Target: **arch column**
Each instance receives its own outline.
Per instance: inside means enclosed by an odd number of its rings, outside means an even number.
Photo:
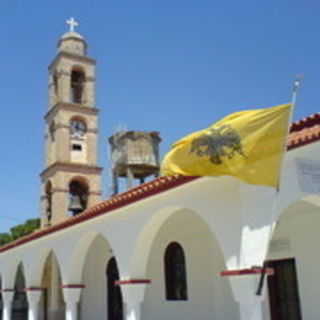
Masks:
[[[151,279],[130,279],[128,280],[124,280],[116,281],[116,284],[120,286],[123,294],[123,300],[126,306],[125,310],[125,320],[141,320],[141,304],[144,299],[146,287],[151,283]]]
[[[28,303],[28,320],[38,320],[39,308],[39,304],[42,292],[42,289],[40,288],[35,288],[31,287],[33,288],[26,288]]]
[[[237,302],[239,306],[240,316],[240,320],[263,320],[263,314],[262,305],[264,298],[266,290],[264,284],[268,275],[273,275],[273,269],[269,268],[253,268],[251,269],[246,269],[230,271],[225,271],[221,273],[221,276],[228,276],[233,291],[234,297]]]
[[[82,290],[85,286],[82,284],[67,284],[69,285],[64,285],[62,286],[63,290],[64,298],[66,305],[66,320],[77,320],[78,318],[78,303],[79,303]]]
[[[11,320],[12,310],[12,305],[14,294],[14,289],[3,289],[2,292],[3,305],[3,309],[2,320]]]

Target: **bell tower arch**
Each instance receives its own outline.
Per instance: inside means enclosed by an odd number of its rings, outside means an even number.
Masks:
[[[78,214],[101,200],[101,175],[102,169],[97,164],[98,120],[99,109],[95,106],[95,73],[96,61],[87,56],[87,43],[83,36],[73,30],[78,24],[73,18],[67,21],[70,26],[70,31],[64,34],[58,41],[58,53],[49,66],[49,99],[48,108],[45,118],[45,168],[40,175],[42,184],[41,209],[41,215],[42,227],[59,223],[71,215]]]

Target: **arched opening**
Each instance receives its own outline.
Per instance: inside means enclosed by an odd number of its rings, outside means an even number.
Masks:
[[[49,133],[51,141],[52,142],[56,141],[55,140],[55,123],[56,122],[52,121],[49,126]]]
[[[205,221],[198,213],[188,209],[170,208],[153,216],[143,232],[138,244],[134,272],[152,281],[152,285],[147,286],[145,293],[142,318],[157,320],[166,319],[182,319],[187,318],[200,320],[217,319],[237,319],[239,311],[237,304],[234,300],[230,284],[228,279],[217,276],[220,272],[226,268],[225,262],[219,242]],[[182,284],[172,295],[176,299],[167,299],[167,286],[169,290],[167,275],[172,275],[176,273],[169,270],[175,269],[181,274],[179,265],[184,266],[185,270],[181,278],[186,278],[186,285]],[[181,255],[175,263],[174,258],[176,254]],[[144,260],[146,256],[146,264],[140,265]],[[177,283],[184,283],[180,279]],[[154,301],[161,301],[161,303],[154,303]],[[179,287],[175,284],[174,288]]]
[[[87,183],[81,179],[74,179],[70,182],[69,187],[69,208],[70,214],[74,216],[84,211],[87,207],[88,201],[88,197],[89,189]]]
[[[59,89],[58,86],[58,76],[56,72],[55,71],[53,75],[53,79],[54,93],[56,99],[58,96]]]
[[[119,272],[114,254],[109,242],[101,235],[86,234],[80,239],[76,255],[72,258],[74,262],[78,261],[78,269],[73,275],[73,281],[79,281],[84,284],[85,288],[82,292],[80,304],[80,319],[86,319],[102,320],[123,319],[119,315],[119,308],[121,312],[122,301],[120,293],[120,288],[114,286],[114,281],[119,279]],[[72,263],[72,271],[76,264]],[[117,300],[113,295],[117,295]],[[80,270],[81,274],[77,274]],[[81,277],[82,280],[77,280]],[[83,263],[83,269],[81,267]]]
[[[52,183],[49,181],[48,181],[45,188],[46,203],[45,212],[45,217],[46,215],[48,225],[52,224],[51,223],[52,215]]]
[[[181,245],[177,241],[169,244],[167,248],[166,248],[164,260],[165,274],[166,298],[168,300],[188,300],[187,285],[187,277],[185,259],[184,251]]]
[[[52,251],[47,258],[44,267],[42,276],[41,287],[43,289],[42,294],[40,301],[40,318],[44,320],[59,319],[65,319],[65,306],[63,298],[61,273],[60,272],[59,264],[55,255]]]
[[[23,265],[20,263],[17,270],[14,291],[15,289],[12,305],[12,319],[27,320],[28,318],[28,303],[27,296],[25,290],[26,283],[25,280]]]
[[[83,103],[84,91],[85,75],[83,71],[80,69],[76,68],[72,70],[71,75],[71,102],[74,103],[79,103],[77,104]]]
[[[121,288],[114,283],[119,280],[119,273],[116,260],[113,256],[109,261],[107,267],[106,273],[107,277],[107,293],[108,299],[107,303],[108,307],[108,320],[123,320],[123,301],[121,292]]]
[[[266,313],[265,318],[273,320],[286,320],[317,319],[319,316],[317,306],[320,293],[320,281],[317,275],[317,267],[319,260],[317,253],[318,251],[318,244],[316,240],[318,238],[320,221],[318,196],[316,196],[313,203],[311,198],[302,199],[293,203],[282,212],[277,222],[271,239],[267,258],[268,266],[274,269],[274,275],[268,277],[267,286],[267,292],[264,309]]]

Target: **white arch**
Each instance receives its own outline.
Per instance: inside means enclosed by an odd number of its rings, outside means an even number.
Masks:
[[[22,263],[22,260],[20,259],[15,258],[15,259],[5,263],[3,268],[1,272],[2,282],[2,288],[5,289],[13,289],[15,284],[16,276],[20,263]]]
[[[169,218],[176,214],[183,214],[183,211],[187,211],[187,212],[192,214],[201,224],[205,226],[211,236],[213,242],[215,242],[223,256],[221,247],[216,237],[212,232],[209,226],[205,220],[198,214],[194,210],[186,208],[180,207],[168,207],[157,211],[147,223],[140,234],[137,240],[132,256],[130,263],[130,270],[129,268],[130,276],[137,278],[145,277],[148,261],[153,244],[156,237],[160,229]]]
[[[111,250],[112,250],[110,243],[105,237],[104,235],[98,232],[94,231],[90,231],[82,236],[80,240],[77,245],[73,251],[68,264],[66,271],[66,281],[69,283],[73,283],[75,284],[82,283],[82,277],[86,259],[88,252],[90,248],[94,243],[97,238],[100,237],[107,243]]]
[[[24,270],[26,282],[27,287],[40,287],[43,273],[44,272],[45,264],[51,252],[55,252],[53,248],[46,247],[41,249],[34,252],[29,252],[29,254],[22,259],[24,266]]]

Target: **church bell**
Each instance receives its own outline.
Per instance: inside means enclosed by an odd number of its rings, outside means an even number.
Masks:
[[[72,195],[70,199],[69,210],[70,211],[74,214],[72,215],[76,215],[83,211],[84,209],[81,203],[81,200],[79,195],[75,194],[76,195]]]

